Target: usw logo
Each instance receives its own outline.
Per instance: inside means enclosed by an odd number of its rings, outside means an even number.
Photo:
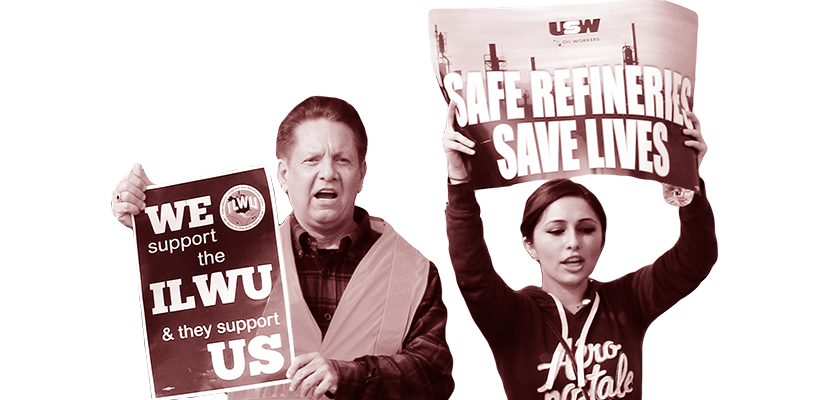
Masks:
[[[551,35],[555,36],[572,35],[588,33],[594,33],[598,32],[600,23],[600,18],[595,19],[571,20],[552,22],[549,23],[549,30]]]

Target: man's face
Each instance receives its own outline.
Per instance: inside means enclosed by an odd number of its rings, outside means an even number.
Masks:
[[[303,227],[314,235],[340,235],[351,226],[356,196],[361,191],[367,165],[358,159],[358,154],[354,132],[345,124],[324,119],[305,121],[297,127],[294,133],[295,143],[286,160],[279,160],[278,177],[283,190],[287,192],[295,216]]]

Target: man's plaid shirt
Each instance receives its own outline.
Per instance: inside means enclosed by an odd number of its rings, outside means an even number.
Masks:
[[[430,262],[428,283],[423,297],[416,311],[412,325],[404,340],[401,352],[390,356],[365,356],[352,360],[331,360],[339,375],[337,398],[376,399],[448,399],[455,385],[451,376],[452,360],[445,337],[447,310],[441,299],[441,287],[439,274],[434,264]],[[382,233],[372,230],[368,212],[355,206],[354,219],[358,226],[342,239],[337,250],[317,249],[317,242],[297,221],[292,214],[287,218],[292,234],[292,246],[298,275],[304,298],[321,331],[325,335],[338,304],[357,266]]]

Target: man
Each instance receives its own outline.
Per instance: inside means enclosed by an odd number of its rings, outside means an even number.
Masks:
[[[441,299],[440,279],[436,267],[401,238],[388,224],[354,205],[366,172],[367,136],[356,109],[343,100],[325,97],[310,97],[295,107],[280,125],[277,138],[278,178],[294,209],[279,228],[285,249],[292,249],[291,254],[284,254],[289,293],[305,301],[290,301],[297,355],[287,372],[291,384],[229,394],[230,399],[294,398],[421,399],[448,399],[455,385],[451,376],[452,360],[445,338],[447,311]],[[144,208],[144,191],[151,183],[137,163],[113,191],[112,211],[121,223],[131,227],[131,218]]]

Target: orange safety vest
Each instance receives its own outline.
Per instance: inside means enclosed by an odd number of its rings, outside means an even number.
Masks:
[[[417,250],[407,242],[388,224],[380,218],[370,217],[372,229],[383,233],[358,265],[338,305],[325,338],[322,334],[303,297],[295,265],[290,228],[286,222],[281,225],[280,230],[288,296],[295,351],[297,355],[318,351],[328,359],[351,360],[366,355],[393,355],[401,350],[403,341],[413,321],[414,315],[426,289],[428,278],[429,261]],[[304,399],[296,394],[288,391],[288,384],[228,393],[228,400],[277,398],[282,399]]]

